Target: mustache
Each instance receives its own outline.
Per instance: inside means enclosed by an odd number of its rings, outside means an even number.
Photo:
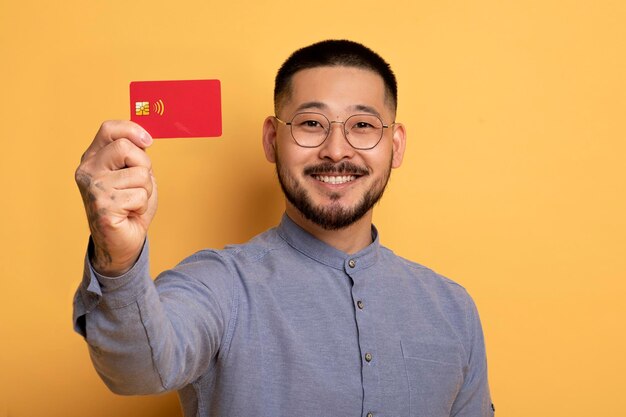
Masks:
[[[320,164],[309,166],[304,169],[304,175],[313,175],[320,174],[333,173],[349,175],[368,175],[369,171],[365,168],[359,166],[351,162],[345,161],[336,164],[329,162],[325,162]]]

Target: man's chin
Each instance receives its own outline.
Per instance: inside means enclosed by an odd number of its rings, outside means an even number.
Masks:
[[[320,206],[300,205],[294,207],[305,219],[326,230],[338,230],[345,229],[361,219],[368,211],[362,207],[352,207],[346,208],[345,206],[335,203]]]
[[[277,172],[280,185],[289,203],[307,220],[325,230],[338,230],[347,228],[363,218],[373,207],[382,195],[385,187],[386,181],[379,187],[375,184],[358,198],[358,190],[354,189],[330,190],[321,190],[315,187],[304,187],[281,169],[281,165],[277,162]]]

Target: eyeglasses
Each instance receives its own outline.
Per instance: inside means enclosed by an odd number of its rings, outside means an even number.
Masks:
[[[383,130],[390,127],[384,124],[380,118],[372,114],[356,114],[351,116],[344,121],[330,121],[325,115],[314,112],[302,112],[294,115],[290,122],[284,121],[275,116],[276,120],[285,125],[290,127],[292,137],[299,146],[307,148],[313,148],[321,146],[330,134],[331,126],[333,123],[342,124],[344,137],[353,148],[360,150],[368,150],[374,148],[380,141],[383,135]]]

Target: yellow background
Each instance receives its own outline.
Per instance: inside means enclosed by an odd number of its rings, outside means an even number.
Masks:
[[[176,395],[121,398],[108,392],[91,366],[85,345],[71,328],[71,298],[80,278],[88,230],[72,172],[103,119],[129,118],[128,83],[133,80],[219,78],[223,84],[223,137],[159,141],[149,150],[159,184],[160,207],[150,232],[153,273],[171,266],[195,250],[243,241],[279,221],[283,200],[270,164],[264,161],[260,141],[261,120],[272,111],[273,77],[278,66],[294,49],[325,38],[350,38],[367,44],[393,64],[400,86],[398,120],[406,124],[409,136],[404,166],[394,172],[388,192],[374,215],[384,243],[399,254],[429,266],[463,284],[475,298],[481,313],[487,342],[492,392],[498,416],[622,416],[626,342],[623,323],[626,318],[626,142],[626,3],[619,1],[369,1],[206,1],[1,1],[0,6],[0,350],[0,416],[180,416]]]

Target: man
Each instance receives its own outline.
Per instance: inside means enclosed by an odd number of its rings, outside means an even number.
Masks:
[[[392,168],[400,167],[405,149],[405,128],[395,121],[397,90],[395,78],[386,61],[367,48],[351,41],[324,41],[296,51],[278,71],[275,88],[275,116],[268,117],[263,124],[263,146],[267,160],[276,164],[278,177],[286,198],[286,212],[278,226],[241,245],[196,253],[172,270],[162,273],[153,284],[148,272],[147,230],[156,209],[156,188],[149,159],[143,150],[152,140],[138,125],[121,121],[104,123],[83,158],[75,176],[83,197],[91,232],[84,278],[75,298],[75,328],[86,338],[95,367],[111,390],[121,394],[146,394],[178,389],[185,416],[492,416],[482,331],[474,304],[463,288],[419,265],[400,258],[379,244],[378,232],[372,224],[372,210],[386,186]]]

